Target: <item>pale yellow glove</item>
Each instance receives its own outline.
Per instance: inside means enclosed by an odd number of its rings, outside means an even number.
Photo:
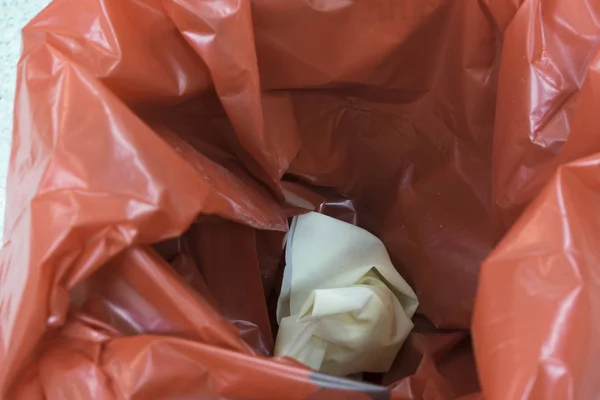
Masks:
[[[291,357],[316,370],[339,376],[365,371],[372,372],[387,372],[413,325],[411,319],[418,305],[416,295],[394,268],[383,243],[373,235],[362,229],[317,213],[310,213],[294,218],[287,240],[286,261],[282,290],[278,304],[277,316],[280,325],[275,348],[275,355]]]

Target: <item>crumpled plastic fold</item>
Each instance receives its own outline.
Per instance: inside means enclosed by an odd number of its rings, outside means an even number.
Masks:
[[[600,324],[594,313],[600,303],[597,245],[600,183],[599,86],[600,5],[584,0],[55,0],[23,29],[23,52],[19,63],[3,247],[0,253],[0,399],[143,399],[152,398],[277,399],[558,399],[588,399],[599,394]],[[365,373],[361,382],[319,374],[288,358],[271,357],[277,331],[276,306],[283,278],[284,240],[290,217],[316,211],[366,229],[384,242],[393,264],[420,299],[413,330],[386,375]]]

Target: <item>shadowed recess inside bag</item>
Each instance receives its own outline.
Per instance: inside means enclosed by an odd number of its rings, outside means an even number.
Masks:
[[[592,238],[600,235],[600,200],[598,93],[599,6],[580,0],[55,0],[24,28],[15,107],[15,124],[8,187],[5,242],[0,254],[0,399],[357,399],[426,400],[587,399],[597,396],[600,324],[593,311],[600,303],[597,250]],[[277,346],[279,325],[286,317],[315,318],[339,292],[307,292],[300,303],[294,298],[294,278],[285,281],[288,267],[334,254],[333,237],[313,237],[301,224],[314,217],[372,243],[378,261],[345,284],[370,286],[353,299],[370,298],[381,332],[364,328],[364,335],[392,332],[394,346],[381,345],[385,363],[363,356],[371,365],[363,374],[339,377],[361,371],[349,363],[343,339],[303,359],[295,338]],[[319,250],[313,258],[291,251],[303,248],[301,238]],[[343,327],[335,322],[329,340],[338,340]],[[330,281],[315,272],[312,285]],[[336,363],[322,355],[337,353]]]

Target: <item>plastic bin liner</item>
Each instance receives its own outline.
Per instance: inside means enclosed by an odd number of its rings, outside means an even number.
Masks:
[[[597,371],[600,366],[600,251],[595,241],[600,234],[600,74],[600,4],[586,0],[55,0],[24,28],[17,92],[0,281],[0,399],[460,399],[592,399],[600,393]],[[362,382],[317,374],[289,358],[272,358],[275,308],[281,283],[283,245],[289,217],[314,210],[363,227],[383,240],[397,269],[415,290],[420,302],[414,328],[388,374],[364,374]]]

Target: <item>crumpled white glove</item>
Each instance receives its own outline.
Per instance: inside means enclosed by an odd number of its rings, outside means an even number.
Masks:
[[[281,293],[278,303],[277,316],[279,327],[275,348],[275,356],[288,356],[316,370],[333,375],[342,376],[360,372],[387,372],[413,326],[411,319],[418,305],[415,293],[394,268],[384,245],[377,237],[360,228],[318,213],[311,212],[294,218],[287,238],[286,263]]]

